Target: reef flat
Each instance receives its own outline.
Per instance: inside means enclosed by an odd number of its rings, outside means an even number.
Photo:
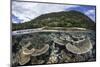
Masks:
[[[72,32],[39,32],[24,34],[20,35],[16,35],[12,36],[12,61],[13,59],[12,64],[14,66],[24,66],[31,65],[46,64],[50,64],[67,63],[82,62],[95,61],[96,59],[96,38],[95,34],[96,35],[95,31],[90,31],[78,32],[72,31],[74,32],[70,31]]]

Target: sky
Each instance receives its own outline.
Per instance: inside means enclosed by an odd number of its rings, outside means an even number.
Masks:
[[[23,23],[31,20],[34,19],[39,16],[43,14],[54,12],[67,11],[74,10],[79,11],[83,13],[89,17],[94,21],[95,21],[95,6],[88,6],[74,5],[70,5],[58,4],[54,4],[40,3],[26,2],[19,2],[13,1],[12,4],[12,23]]]

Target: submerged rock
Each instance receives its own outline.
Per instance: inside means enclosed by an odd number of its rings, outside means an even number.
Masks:
[[[31,60],[31,64],[42,64],[46,61],[38,59],[36,57],[32,57]]]
[[[68,54],[70,53],[66,53],[63,49],[60,54],[61,54],[60,61],[61,62],[70,62],[71,60],[71,55]]]

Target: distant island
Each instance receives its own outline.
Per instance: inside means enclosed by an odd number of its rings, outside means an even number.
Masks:
[[[32,29],[44,27],[66,27],[64,28],[75,27],[84,28],[92,30],[95,30],[96,26],[96,23],[89,18],[89,17],[82,13],[78,11],[70,10],[72,11],[66,11],[58,12],[54,12],[46,14],[41,15],[34,19],[27,22],[17,24],[13,23],[12,24],[12,31],[19,30],[28,29]]]

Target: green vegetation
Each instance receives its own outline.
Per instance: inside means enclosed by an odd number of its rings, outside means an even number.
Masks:
[[[87,16],[80,12],[76,11],[70,11],[64,12],[65,11],[61,12],[58,12],[46,14],[40,16],[30,21],[24,23],[16,24],[12,23],[12,30],[16,30],[25,29],[37,28],[46,26],[51,27],[80,27],[90,29],[95,30],[95,26],[96,26],[95,22],[94,22]]]

